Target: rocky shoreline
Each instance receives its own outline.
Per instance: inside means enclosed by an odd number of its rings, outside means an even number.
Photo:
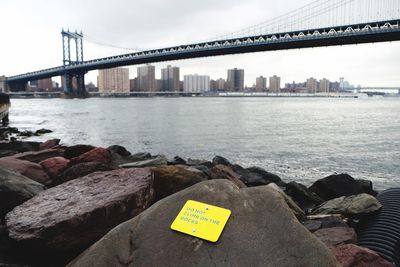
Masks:
[[[1,132],[0,151],[0,266],[219,266],[395,266],[371,250],[357,246],[357,226],[380,210],[382,206],[378,201],[371,181],[355,179],[348,174],[335,174],[316,181],[309,187],[296,182],[287,183],[278,176],[258,167],[241,167],[220,156],[216,156],[211,160],[185,159],[178,156],[170,160],[164,156],[141,153],[132,154],[123,147],[118,145],[102,148],[84,144],[69,146],[64,145],[57,139],[40,142],[18,140],[16,135],[43,134],[50,131],[44,129],[34,132],[20,134],[17,128],[4,128]],[[227,208],[232,211],[232,215],[219,241],[214,244],[173,231],[169,227],[183,205],[189,199]]]

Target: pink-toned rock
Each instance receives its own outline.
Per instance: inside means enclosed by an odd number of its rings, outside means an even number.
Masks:
[[[98,162],[83,162],[85,163],[80,163],[73,165],[66,169],[63,173],[58,176],[55,182],[57,184],[59,184],[85,176],[94,172],[101,171],[108,171],[113,169],[108,165]]]
[[[50,149],[55,147],[59,144],[61,140],[59,139],[51,139],[49,140],[48,140],[40,144],[39,149],[39,150],[43,150]]]
[[[100,148],[95,148],[79,156],[72,159],[71,160],[72,163],[93,162],[99,162],[105,164],[109,164],[111,161],[111,153],[109,150],[102,148],[98,147]]]
[[[150,168],[140,169],[122,169],[106,172],[98,172],[60,185],[46,190],[9,212],[5,219],[10,238],[24,251],[35,252],[46,255],[59,252],[78,251],[89,246],[117,225],[139,214],[153,203],[153,174]]]
[[[65,148],[65,158],[70,159],[77,157],[95,148],[96,147],[94,147],[90,145],[73,145],[75,146],[70,146]]]
[[[354,229],[350,227],[334,227],[330,228],[326,228],[320,229],[314,232],[314,235],[320,240],[328,246],[333,246],[343,244],[355,244],[357,241],[357,235]]]
[[[210,175],[212,179],[226,179],[232,182],[240,188],[243,188],[248,187],[240,180],[240,176],[233,171],[231,167],[219,164],[213,167],[210,172]]]
[[[33,151],[21,153],[11,156],[11,157],[16,159],[29,161],[31,162],[38,163],[49,158],[58,157],[63,157],[64,153],[63,149],[57,150],[59,149],[46,149],[48,150],[37,151]]]
[[[65,169],[67,169],[71,161],[62,157],[53,157],[55,158],[50,158],[40,162],[39,164],[43,167],[44,171],[53,179],[60,175]]]
[[[346,244],[344,245],[339,245],[331,248],[332,253],[333,253],[340,264],[344,267],[393,267],[394,265],[381,257],[375,252],[369,249],[352,244]]]
[[[12,157],[3,157],[5,158],[0,158],[0,167],[2,167],[16,172],[37,182],[47,186],[51,184],[53,182],[43,169],[41,165],[39,164],[24,160],[20,160]]]

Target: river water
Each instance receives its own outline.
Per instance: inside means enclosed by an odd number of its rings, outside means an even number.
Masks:
[[[354,177],[372,180],[377,190],[400,185],[400,98],[378,98],[354,99],[332,98],[224,98],[95,98],[82,100],[50,99],[13,99],[10,118],[11,124],[20,129],[36,130],[40,128],[50,128],[55,132],[41,138],[46,139],[54,137],[59,138],[66,144],[91,144],[105,147],[115,144],[123,145],[133,153],[146,151],[155,154],[164,154],[169,157],[178,156],[210,160],[216,155],[224,156],[232,162],[245,166],[259,166],[279,175],[284,181],[295,180],[309,185],[315,180],[334,173],[346,172]]]

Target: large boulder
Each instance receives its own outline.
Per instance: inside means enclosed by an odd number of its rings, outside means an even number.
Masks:
[[[34,151],[35,151],[39,150],[41,142],[27,141],[12,141],[10,142],[0,142],[0,150],[9,150],[21,152]]]
[[[169,197],[159,201],[143,213],[115,228],[68,265],[70,267],[93,266],[191,266],[296,266],[338,266],[337,262],[327,247],[319,241],[300,224],[292,213],[279,193],[269,187],[239,188],[229,181],[220,179],[202,182]],[[197,238],[176,232],[170,229],[171,224],[187,200],[194,200],[229,209],[232,213],[220,238],[217,243],[207,242]]]
[[[291,182],[286,185],[285,193],[291,197],[303,210],[313,208],[323,203],[325,201],[318,196],[318,195],[311,191],[305,186],[299,183],[295,182]]]
[[[343,267],[392,267],[395,265],[387,261],[381,257],[375,252],[369,249],[352,244],[346,244],[333,247],[331,249],[336,258]]]
[[[266,185],[270,183],[274,183],[278,185],[279,186],[285,186],[284,182],[280,179],[280,177],[274,174],[268,172],[263,169],[258,167],[242,168],[241,166],[237,165],[233,165],[232,167],[233,171],[234,171],[241,176],[241,180],[249,187],[254,186]]]
[[[110,164],[112,158],[111,157],[111,153],[109,150],[102,148],[98,147],[91,150],[77,157],[71,159],[71,162],[74,164],[86,162],[99,162],[107,165]]]
[[[131,154],[125,147],[118,145],[112,145],[107,148],[111,153],[115,153],[121,156],[130,156]]]
[[[32,180],[19,174],[6,169],[0,167],[0,218],[12,209],[17,206],[21,204],[34,196],[45,189],[43,185]]]
[[[136,168],[151,167],[155,167],[165,165],[167,165],[168,161],[168,160],[165,156],[161,155],[160,155],[149,159],[122,164],[118,167],[125,168]]]
[[[247,186],[240,180],[240,176],[233,171],[229,166],[223,165],[215,165],[210,171],[210,177],[213,179],[226,179],[232,182],[240,188],[243,188]]]
[[[158,200],[175,193],[180,191],[197,183],[208,180],[204,173],[196,169],[189,167],[181,165],[165,165],[153,169],[154,173],[154,188],[157,201]]]
[[[50,158],[40,162],[39,164],[43,167],[44,171],[51,177],[53,181],[65,170],[69,167],[70,162],[71,161],[62,157],[53,157],[55,158]]]
[[[29,161],[31,162],[38,163],[44,160],[55,157],[63,157],[65,152],[61,149],[46,149],[48,150],[35,151],[31,151],[17,154],[12,156],[12,158]]]
[[[328,228],[320,229],[314,232],[314,235],[325,244],[328,246],[332,246],[344,244],[355,244],[357,241],[357,235],[354,229],[350,227],[331,227],[333,228]]]
[[[228,159],[225,158],[221,156],[216,156],[212,159],[212,163],[215,167],[217,165],[221,165],[230,166],[231,164]]]
[[[153,203],[153,172],[149,169],[122,169],[101,173],[95,173],[46,190],[9,212],[5,218],[9,236],[20,249],[21,255],[34,253],[51,256],[61,252],[67,254],[72,251],[80,251],[93,243],[117,225],[139,214]]]
[[[0,167],[1,167],[14,171],[35,181],[47,186],[52,184],[52,181],[50,177],[45,172],[40,164],[31,162],[29,161],[16,159],[11,157],[3,157],[5,158],[0,158]]]
[[[378,200],[374,197],[368,194],[363,193],[363,194],[346,197],[342,197],[330,200],[324,203],[319,207],[312,211],[312,214],[341,214],[347,216],[361,215],[375,212],[379,210],[382,206]]]
[[[71,166],[65,170],[55,178],[54,182],[55,184],[59,184],[79,178],[98,171],[108,171],[113,169],[109,166],[99,162],[85,162],[83,163],[79,163],[75,165]]]
[[[65,148],[65,158],[70,159],[78,157],[83,154],[95,148],[96,147],[94,147],[90,145],[73,145],[75,146],[70,146]]]
[[[344,196],[348,196],[355,195],[363,193],[367,193],[364,186],[363,187],[364,182],[359,182],[349,175],[347,174],[339,174],[337,175],[331,175],[319,180],[312,184],[312,185],[309,189],[323,199],[328,200]]]
[[[48,140],[40,144],[39,149],[40,150],[44,150],[51,149],[59,145],[59,144],[61,140],[59,139],[51,139],[49,140]]]

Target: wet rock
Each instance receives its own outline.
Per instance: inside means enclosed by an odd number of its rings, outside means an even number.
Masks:
[[[0,158],[0,167],[2,167],[13,171],[19,173],[24,176],[44,185],[50,185],[52,182],[51,178],[45,172],[40,164],[31,162],[29,161],[16,159],[11,157],[3,157],[5,158]]]
[[[247,168],[245,169],[238,165],[233,165],[232,168],[235,172],[241,176],[241,180],[249,187],[254,186],[266,185],[270,183],[275,183],[279,186],[285,186],[284,182],[280,179],[280,177],[274,174],[268,172],[261,168],[257,167],[253,167]]]
[[[49,150],[34,151],[26,152],[17,154],[11,157],[16,159],[29,161],[31,162],[38,163],[47,159],[55,157],[63,157],[65,152],[61,149],[47,149]]]
[[[66,147],[65,152],[65,158],[70,159],[77,157],[95,148],[96,147],[94,147],[90,145],[73,145],[75,146]]]
[[[222,165],[229,166],[232,164],[227,159],[221,156],[215,156],[212,161],[212,163],[214,166],[218,165]]]
[[[373,185],[372,181],[363,179],[356,179],[357,182],[361,187],[364,193],[366,193],[375,196],[377,195],[377,192],[373,190]]]
[[[107,148],[111,153],[115,153],[119,155],[124,157],[132,155],[131,154],[125,147],[118,145],[112,145]]]
[[[151,205],[153,201],[153,175],[151,170],[147,168],[141,169],[122,169],[100,173],[94,173],[82,178],[71,181],[44,191],[28,201],[17,207],[7,214],[6,221],[9,236],[20,249],[21,257],[33,255],[38,259],[41,254],[45,260],[46,255],[50,256],[54,253],[64,253],[77,252],[87,247],[97,240],[115,226],[137,215]]]
[[[102,148],[98,147],[91,150],[77,157],[71,159],[71,163],[74,164],[86,162],[99,162],[106,165],[110,164],[111,160],[111,153],[109,150]]]
[[[71,161],[62,157],[53,157],[55,158],[50,158],[40,162],[39,164],[42,166],[44,170],[50,177],[53,180],[57,177],[65,170],[69,167]]]
[[[25,131],[21,131],[16,135],[20,136],[25,137],[32,137],[34,134],[35,133],[29,130],[23,130]]]
[[[136,161],[140,161],[150,159],[152,158],[152,155],[150,153],[144,152],[139,152],[141,153],[136,153],[130,156],[129,157],[129,158],[131,162]]]
[[[375,212],[379,210],[382,206],[378,200],[374,197],[368,194],[362,194],[346,197],[342,197],[330,200],[324,203],[319,207],[313,210],[312,214],[342,214],[346,216],[350,216],[366,214]]]
[[[300,207],[304,210],[316,207],[324,202],[320,197],[313,192],[311,191],[305,186],[296,182],[291,182],[286,185],[285,193],[291,197]]]
[[[35,132],[35,135],[40,135],[50,133],[54,132],[53,131],[48,129],[43,128],[38,130]]]
[[[332,252],[335,256],[339,263],[344,267],[393,267],[394,265],[381,257],[375,252],[366,248],[360,247],[356,245],[352,244],[347,244],[343,245],[336,246],[331,248]]]
[[[178,156],[175,156],[172,160],[168,161],[168,165],[184,165],[186,164],[186,160],[185,160],[182,158]]]
[[[112,169],[109,166],[99,162],[87,162],[83,163],[80,163],[72,166],[68,168],[61,174],[55,179],[55,184],[59,184],[72,180],[85,176],[94,172],[103,171],[108,171]]]
[[[354,178],[347,174],[340,174],[338,175],[332,175],[319,180],[314,183],[309,189],[323,199],[328,200],[344,196],[348,196],[355,195],[363,193],[366,193],[361,185]]]
[[[357,235],[354,229],[349,227],[331,227],[333,228],[328,228],[320,229],[314,232],[314,235],[326,245],[329,246],[334,246],[344,244],[355,244],[357,241]]]
[[[26,141],[14,141],[10,142],[0,142],[0,150],[11,150],[21,152],[34,151],[38,151],[41,143],[40,142]]]
[[[153,158],[141,161],[137,161],[129,163],[122,164],[118,167],[125,168],[136,168],[149,167],[153,167],[165,165],[169,162],[168,161],[166,157],[162,155],[160,155]]]
[[[0,167],[0,220],[8,212],[15,207],[21,204],[34,196],[45,189],[43,185],[32,180],[22,175]]]
[[[221,165],[215,165],[210,171],[210,177],[213,179],[226,179],[232,182],[237,186],[240,188],[243,188],[248,187],[240,180],[240,176],[233,171],[229,166]]]
[[[14,155],[18,153],[17,151],[9,150],[0,150],[0,158],[2,157],[6,157]]]
[[[198,170],[202,172],[209,177],[210,180],[211,178],[211,169],[203,165],[192,165],[194,166],[190,166],[190,167]]]
[[[306,217],[306,216],[302,209],[287,195],[285,193],[279,186],[274,183],[271,183],[266,186],[270,187],[281,195],[284,199],[287,204],[294,214],[300,221],[305,219]]]
[[[192,159],[189,158],[186,162],[186,165],[191,166],[197,166],[201,165],[205,166],[210,169],[214,166],[213,165],[212,162],[206,160]]]
[[[154,188],[157,201],[158,200],[173,194],[191,186],[200,182],[207,180],[207,178],[202,172],[192,168],[186,166],[180,165],[165,165],[153,169],[154,173]]]
[[[93,266],[204,266],[308,266],[337,266],[337,262],[327,248],[303,227],[298,222],[279,193],[266,186],[239,189],[231,182],[222,179],[202,182],[158,202],[138,216],[118,226],[69,264],[68,267]],[[170,230],[170,225],[188,199],[195,200],[230,209],[232,213],[220,238],[216,244]]]
[[[39,149],[40,150],[52,149],[53,148],[59,145],[59,144],[61,140],[59,139],[51,139],[49,140],[48,140],[40,144]]]

